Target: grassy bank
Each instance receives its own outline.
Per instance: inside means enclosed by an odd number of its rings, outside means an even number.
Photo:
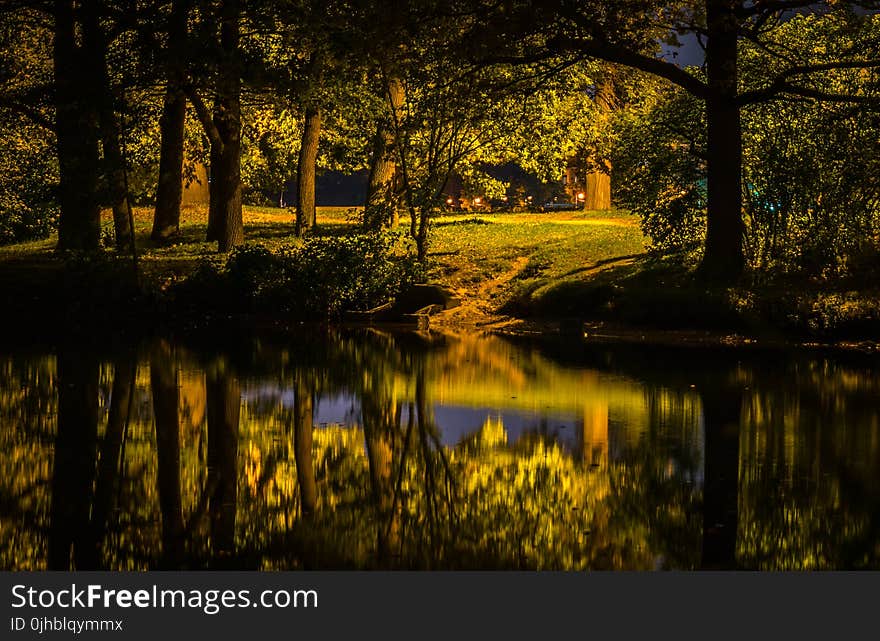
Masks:
[[[553,321],[571,319],[634,327],[662,329],[691,329],[811,338],[873,338],[880,334],[880,289],[874,282],[823,282],[806,279],[766,282],[753,280],[735,288],[709,289],[694,278],[692,263],[681,257],[659,259],[648,256],[637,219],[622,212],[558,212],[550,213],[463,213],[436,218],[432,230],[427,269],[428,279],[452,289],[464,304],[438,318],[438,324],[466,327],[522,325],[524,321],[547,327]],[[165,294],[206,264],[222,265],[213,243],[203,241],[207,214],[204,208],[185,208],[179,237],[171,245],[159,246],[149,239],[152,211],[143,208],[134,212],[138,253],[138,281],[134,281],[131,257],[117,257],[108,249],[104,257],[84,259],[56,256],[53,239],[0,247],[0,288],[9,302],[6,313],[26,317],[60,307],[73,315],[93,315],[127,308],[139,313],[173,314]],[[289,250],[299,242],[291,237],[293,217],[289,210],[247,207],[244,214],[247,243],[259,244],[274,252]],[[356,233],[355,209],[319,208],[317,238],[336,238]],[[112,240],[109,216],[104,223],[107,245]]]

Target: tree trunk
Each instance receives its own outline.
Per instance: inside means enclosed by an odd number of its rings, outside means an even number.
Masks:
[[[57,428],[53,461],[51,520],[49,535],[48,570],[71,570],[71,550],[73,554],[75,570],[89,565],[90,512],[93,496],[93,484],[96,466],[98,410],[98,390],[99,362],[92,354],[79,351],[71,352],[65,348],[58,355],[58,401]]]
[[[314,228],[316,224],[316,200],[315,196],[316,182],[316,165],[321,127],[321,111],[316,107],[311,106],[306,109],[305,122],[298,162],[297,179],[298,188],[296,218],[296,236],[302,236],[305,231]]]
[[[241,111],[240,102],[241,86],[239,52],[240,28],[240,8],[238,0],[224,0],[220,7],[221,29],[220,43],[221,55],[217,78],[214,122],[223,144],[221,149],[212,152],[211,178],[212,182],[211,205],[213,209],[209,214],[209,220],[215,224],[219,252],[227,252],[244,241],[242,212],[241,175]]]
[[[83,17],[83,44],[88,66],[95,75],[97,93],[93,97],[97,106],[101,143],[103,151],[103,165],[107,196],[111,205],[113,216],[116,250],[120,252],[130,250],[132,238],[131,220],[132,214],[129,199],[125,162],[121,145],[121,130],[114,106],[113,91],[107,66],[107,37],[100,26],[96,12],[86,12]]]
[[[742,216],[742,131],[740,111],[737,102],[738,57],[737,50],[738,39],[737,20],[734,9],[738,3],[732,0],[706,0],[708,35],[706,57],[709,91],[707,102],[708,137],[707,144],[708,187],[707,230],[705,252],[700,271],[711,280],[723,283],[737,280],[744,267],[743,243],[744,227]]]
[[[76,24],[73,0],[57,0],[54,4],[55,14],[54,37],[54,59],[57,149],[60,177],[59,198],[60,210],[58,250],[94,251],[100,247],[99,155],[98,150],[99,133],[97,113],[94,98],[98,93],[95,70],[76,42]],[[97,11],[91,1],[79,8],[82,13]]]
[[[404,97],[404,86],[398,78],[390,75],[385,88],[390,115],[379,120],[373,146],[364,216],[364,224],[369,229],[379,229],[386,226],[395,227],[399,221],[398,211],[400,198],[398,182],[398,164],[395,129],[401,122]]]
[[[608,172],[602,171],[596,171],[588,173],[586,178],[585,191],[584,209],[589,210],[607,210],[611,208],[611,178],[610,167]]]
[[[219,241],[221,225],[219,221],[220,203],[220,193],[219,184],[215,177],[215,172],[219,171],[221,153],[218,145],[212,142],[210,146],[209,155],[209,170],[210,174],[208,187],[209,193],[209,208],[206,239],[209,241]]]
[[[162,520],[162,569],[175,569],[179,567],[183,549],[182,537],[184,532],[180,480],[180,444],[178,371],[173,351],[167,342],[162,339],[152,351],[150,361],[150,376],[155,426],[157,461],[157,480],[160,511]]]
[[[173,3],[171,21],[168,32],[169,42],[169,56],[167,72],[167,83],[160,123],[160,163],[152,236],[153,241],[163,242],[179,232],[180,213],[182,194],[182,174],[184,158],[184,139],[186,108],[186,100],[183,88],[186,78],[183,60],[187,37],[188,2],[178,0]]]
[[[584,200],[584,209],[589,210],[610,210],[612,205],[611,190],[611,162],[607,159],[594,158],[593,166],[599,165],[586,176]],[[597,83],[595,103],[601,115],[601,120],[606,121],[610,118],[618,103],[613,81],[613,72],[609,66],[605,71],[601,80]]]
[[[156,242],[164,242],[179,232],[179,228],[182,193],[182,175],[184,156],[184,136],[186,105],[185,96],[170,85],[166,90],[160,122],[160,154],[159,173],[153,225],[151,237]]]
[[[102,141],[106,171],[106,177],[113,216],[116,251],[125,252],[130,250],[132,246],[132,230],[131,223],[133,216],[128,191],[125,162],[120,143],[121,130],[116,115],[112,109],[102,110],[101,119]]]
[[[237,470],[238,442],[241,398],[238,380],[229,372],[213,372],[207,377],[206,394],[208,433],[208,472],[215,489],[210,498],[211,532],[214,551],[221,559],[232,555],[235,548],[235,528],[237,505]]]
[[[312,445],[314,424],[312,392],[298,372],[294,387],[294,451],[297,473],[297,478],[300,490],[302,516],[309,516],[314,513],[317,503],[317,490],[312,455]]]

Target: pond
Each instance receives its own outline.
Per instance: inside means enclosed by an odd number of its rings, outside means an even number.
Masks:
[[[244,332],[225,337],[152,338],[128,345],[74,344],[0,349],[0,569],[563,569],[755,569],[760,570],[880,568],[880,364],[874,356],[798,351],[591,344],[579,338],[560,341],[366,330],[317,333]]]

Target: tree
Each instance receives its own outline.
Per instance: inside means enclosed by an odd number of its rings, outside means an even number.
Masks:
[[[709,278],[723,282],[737,278],[744,268],[743,239],[742,125],[740,112],[743,106],[788,95],[828,101],[857,100],[853,95],[825,92],[816,79],[833,70],[852,68],[876,69],[880,64],[873,54],[877,38],[864,33],[860,43],[845,51],[825,52],[783,49],[774,40],[779,27],[796,12],[810,12],[832,20],[842,20],[858,33],[861,17],[854,12],[855,7],[877,8],[877,0],[811,2],[803,0],[696,0],[673,3],[651,0],[623,4],[592,0],[574,5],[564,1],[542,2],[525,1],[499,4],[477,3],[473,28],[467,33],[483,62],[532,63],[540,60],[592,58],[627,66],[664,78],[705,102],[707,118],[707,230],[701,271]],[[705,78],[700,77],[657,55],[659,41],[677,42],[679,35],[694,35],[705,48]],[[753,42],[769,51],[783,63],[750,87],[740,87],[739,50],[743,42]]]
[[[581,61],[564,69],[545,69],[537,64],[524,79],[524,90],[529,93],[530,117],[520,129],[510,132],[508,144],[510,160],[547,182],[558,182],[561,176],[575,179],[566,185],[575,199],[580,191],[585,195],[581,203],[588,210],[611,209],[612,159],[616,143],[613,125],[618,113],[628,100],[633,73],[613,65],[591,61]]]
[[[59,198],[60,210],[58,249],[92,251],[100,247],[100,198],[99,126],[95,98],[101,91],[94,65],[77,33],[83,27],[83,19],[93,19],[98,9],[96,1],[83,2],[78,8],[72,0],[57,0],[54,4],[54,25],[53,52],[55,85],[56,131],[60,176]]]
[[[307,66],[308,86],[302,100],[304,107],[304,124],[297,166],[296,236],[301,236],[316,225],[316,207],[315,198],[317,161],[322,122],[322,111],[319,96],[323,64],[321,52],[311,52]]]
[[[116,98],[108,66],[111,62],[109,58],[112,36],[100,19],[97,10],[82,12],[82,45],[85,52],[84,62],[88,65],[89,73],[94,75],[94,88],[96,92],[93,96],[99,127],[102,156],[103,179],[106,196],[112,210],[116,245],[118,251],[128,250],[132,245],[133,239],[132,223],[133,219],[128,189],[126,162],[123,152],[120,125],[116,110]]]
[[[395,123],[399,123],[403,118],[404,87],[399,77],[394,72],[384,71],[382,77],[383,101],[387,107],[377,121],[375,135],[373,139],[364,216],[364,224],[369,229],[377,229],[387,226],[396,227],[401,199],[400,188],[401,177],[398,165],[398,150],[395,143]]]
[[[206,382],[208,441],[208,450],[207,454],[210,477],[214,490],[209,499],[212,540],[215,554],[221,559],[228,558],[235,551],[235,530],[238,490],[238,447],[241,400],[240,385],[235,372],[229,370],[229,365],[223,361],[217,361],[208,372]]]
[[[152,235],[153,240],[163,242],[179,231],[186,115],[186,87],[188,82],[186,62],[190,0],[175,0],[172,5],[167,31],[166,85],[160,124],[160,153],[159,170]]]
[[[875,144],[880,119],[868,100],[879,97],[869,71],[862,69],[839,69],[822,77],[823,90],[865,102],[826,102],[796,97],[745,105],[742,110],[743,132],[744,249],[746,264],[766,275],[796,272],[824,276],[855,275],[868,269],[878,250],[876,233],[880,185],[876,177],[880,155]],[[635,89],[631,103],[614,120],[618,193],[622,204],[641,217],[643,228],[659,251],[679,251],[697,246],[705,233],[707,139],[705,103],[673,85],[644,76]],[[859,41],[845,24],[833,29],[833,21],[813,15],[799,15],[776,28],[775,42],[781,50],[845,51]],[[743,86],[753,86],[788,63],[758,45],[747,43],[740,46],[741,76]],[[873,16],[861,20],[865,32],[878,29],[880,18]]]
[[[393,104],[399,97],[391,90],[388,95],[403,198],[410,215],[410,235],[415,242],[419,260],[424,261],[427,256],[430,219],[443,206],[445,189],[454,174],[465,169],[506,159],[509,131],[522,129],[529,117],[529,96],[521,90],[514,75],[505,70],[487,68],[473,74],[462,74],[461,60],[447,48],[426,46],[405,65],[397,68],[403,88],[402,103],[399,108]],[[384,87],[394,87],[392,80],[386,77]]]
[[[219,36],[216,42],[208,42],[208,50],[216,55],[213,73],[213,89],[214,97],[213,112],[209,111],[195,87],[189,86],[188,95],[210,142],[210,197],[207,236],[208,241],[217,241],[219,252],[227,252],[244,241],[242,209],[241,156],[242,143],[241,131],[242,52],[240,46],[241,34],[242,6],[239,0],[222,0],[216,10],[216,17],[219,24]],[[213,39],[213,22],[203,26]]]

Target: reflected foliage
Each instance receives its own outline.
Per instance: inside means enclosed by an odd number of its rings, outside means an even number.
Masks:
[[[110,354],[56,349],[0,357],[0,565],[3,569],[298,568],[524,569],[873,568],[880,566],[880,416],[876,364],[810,355],[663,353],[609,346],[516,345],[498,338],[369,332],[313,336],[259,335],[219,354],[204,343],[160,340]]]

